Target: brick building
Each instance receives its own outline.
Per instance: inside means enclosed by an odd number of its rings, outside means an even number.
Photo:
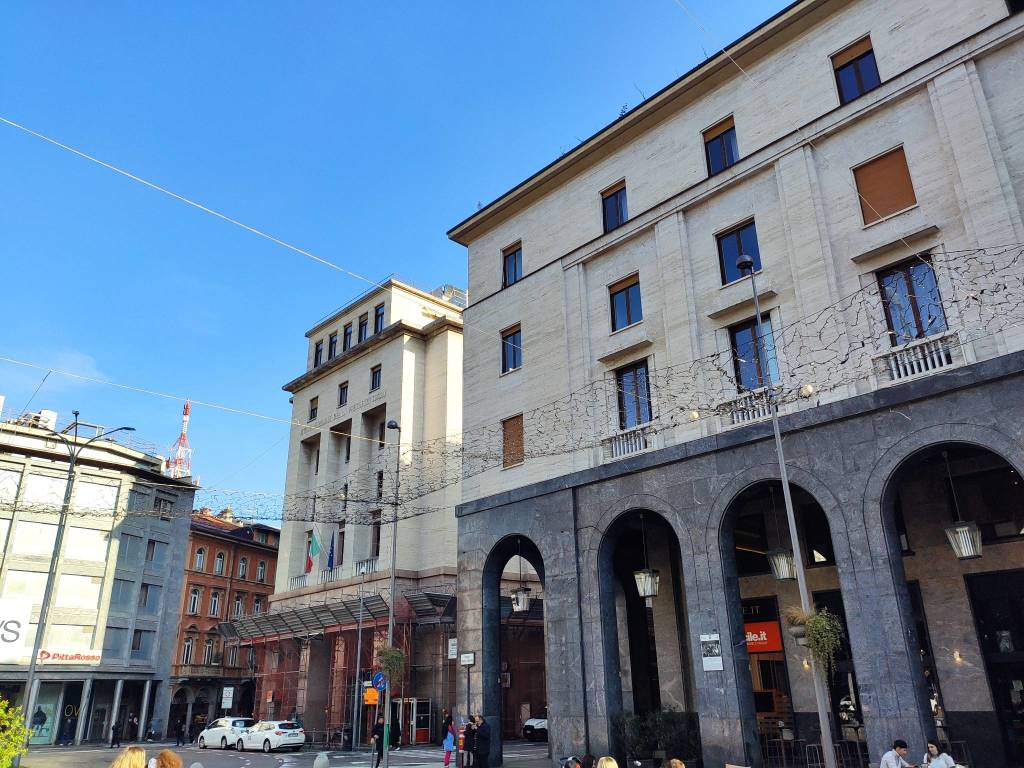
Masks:
[[[181,719],[190,724],[190,732],[197,733],[208,721],[224,714],[251,715],[255,710],[255,663],[251,647],[221,634],[222,625],[235,619],[267,613],[275,579],[279,536],[278,528],[237,519],[230,508],[215,514],[205,507],[192,514],[177,637],[171,669],[172,698],[167,722],[170,729]],[[223,708],[226,688],[231,702],[229,707]]]

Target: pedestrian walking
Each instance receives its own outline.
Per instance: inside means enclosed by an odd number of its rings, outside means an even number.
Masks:
[[[916,764],[910,764],[905,759],[908,753],[908,746],[905,741],[898,739],[894,740],[892,749],[885,753],[882,757],[880,763],[879,768],[917,768]]]
[[[384,719],[384,715],[379,715],[372,731],[372,740],[376,749],[376,761],[375,768],[379,768],[380,764],[383,761],[385,732]]]
[[[593,754],[587,753],[582,757],[581,764],[582,768],[595,768],[595,766],[597,759]]]
[[[446,710],[444,721],[444,735],[442,744],[444,751],[444,767],[448,768],[452,753],[455,748],[456,735],[453,720]]]
[[[475,765],[476,745],[477,727],[474,719],[471,716],[464,727],[463,743],[464,763],[464,768],[471,768]]]
[[[129,746],[119,753],[111,764],[109,768],[146,768],[146,757],[145,750],[140,747],[133,746]]]
[[[185,746],[185,724],[183,719],[179,718],[176,723],[175,728],[176,746]]]
[[[111,737],[110,748],[120,748],[121,744],[122,728],[120,721],[115,721],[112,726],[111,731]]]
[[[929,740],[927,743],[927,751],[923,757],[921,765],[931,768],[955,768],[957,762],[947,753],[942,751],[936,742]]]
[[[483,716],[479,714],[476,717],[476,729],[475,750],[474,765],[478,768],[488,768],[489,763],[490,743],[491,738],[490,727]]]

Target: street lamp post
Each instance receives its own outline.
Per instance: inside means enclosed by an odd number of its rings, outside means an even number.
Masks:
[[[401,440],[401,428],[396,420],[392,419],[386,423],[387,429],[397,431],[397,438],[395,442],[396,452],[396,472],[393,504],[394,508],[391,551],[390,582],[387,647],[393,647],[395,621],[394,617],[396,594],[396,556],[400,482]],[[392,716],[391,709],[391,691],[392,681],[388,675],[384,698],[385,709],[384,746],[384,768],[389,768],[390,737]]]
[[[73,441],[69,441],[65,435],[52,430],[46,430],[62,441],[69,454],[68,474],[58,523],[53,552],[50,562],[26,680],[26,692],[25,727],[31,730],[32,706],[35,702],[34,689],[37,659],[45,632],[56,573],[57,560],[60,556],[73,490],[77,460],[83,451],[92,443],[117,432],[126,431],[134,431],[134,427],[123,426],[99,434],[78,445],[78,423],[79,411],[75,410],[73,414],[75,418]]]
[[[779,426],[778,407],[773,383],[768,373],[768,362],[764,350],[766,335],[760,309],[753,258],[746,254],[741,254],[735,264],[742,274],[749,272],[755,313],[757,355],[770,407],[771,418],[789,533],[793,550],[795,573],[803,611],[809,614],[814,610],[807,584],[802,549],[798,534],[789,485],[784,449]],[[812,656],[810,661],[821,736],[821,745],[825,768],[836,768],[836,759],[832,740],[829,695],[819,669]]]
[[[361,677],[362,630],[363,616],[363,603],[366,568],[365,564],[360,567],[361,580],[358,597],[359,614],[357,620],[357,647],[355,669],[356,673],[354,686],[353,707],[352,752],[356,751],[359,744],[359,733],[361,713],[360,701]]]

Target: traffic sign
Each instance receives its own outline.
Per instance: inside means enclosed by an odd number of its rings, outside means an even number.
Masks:
[[[388,683],[386,674],[382,671],[375,673],[372,679],[373,687],[381,691],[382,691],[387,687]]]

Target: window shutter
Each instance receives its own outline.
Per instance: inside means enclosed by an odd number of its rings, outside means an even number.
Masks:
[[[523,415],[521,414],[502,421],[503,435],[503,467],[508,467],[523,463],[524,457]]]
[[[854,169],[854,172],[864,223],[869,224],[896,212],[910,207],[917,203],[903,148],[899,147]]]
[[[841,67],[860,56],[872,50],[872,45],[869,37],[865,37],[847,47],[847,48],[832,56],[833,67],[837,69]]]
[[[734,121],[733,116],[729,116],[703,132],[704,141],[708,142],[724,133],[728,130],[734,127]]]

